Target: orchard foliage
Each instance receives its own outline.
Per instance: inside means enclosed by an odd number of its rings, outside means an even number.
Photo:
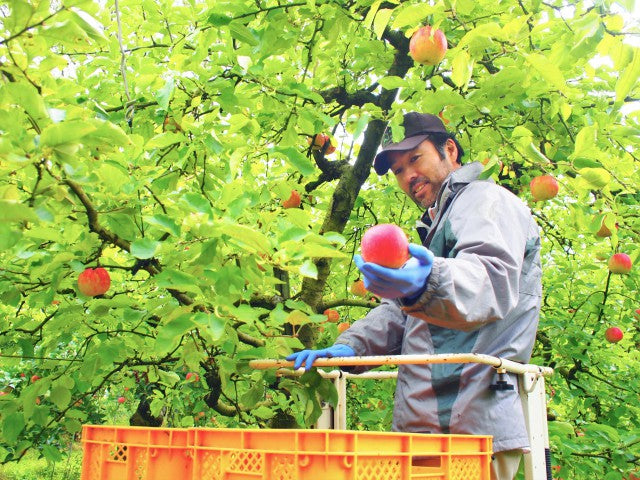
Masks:
[[[364,229],[376,223],[397,223],[410,233],[418,211],[401,193],[391,175],[377,177],[370,167],[387,123],[397,140],[403,112],[413,110],[438,113],[466,150],[465,160],[485,162],[485,173],[529,203],[541,227],[544,245],[544,301],[534,361],[557,369],[548,387],[553,458],[564,478],[623,478],[640,464],[640,332],[633,311],[639,308],[640,250],[638,83],[640,56],[630,0],[561,1],[499,0],[372,1],[118,0],[112,2],[13,0],[0,4],[0,347],[2,374],[0,460],[12,461],[34,446],[54,460],[61,440],[78,433],[82,423],[110,421],[109,411],[126,412],[134,425],[311,426],[320,412],[319,398],[335,401],[335,389],[313,371],[300,378],[279,378],[274,372],[248,370],[247,359],[283,356],[300,347],[333,343],[337,325],[325,322],[324,309],[338,309],[343,320],[357,319],[376,301],[351,294],[348,287],[359,277],[352,261]],[[450,48],[436,66],[417,65],[408,55],[410,34],[426,23],[444,31]],[[96,266],[108,270],[112,282],[106,294],[89,297],[77,290],[78,274]],[[532,178],[547,174],[557,178],[560,193],[551,200],[534,202],[527,188]],[[610,274],[606,261],[615,252],[627,253],[635,265],[628,274]],[[625,333],[619,343],[607,343],[603,332],[614,325]],[[300,207],[282,208],[294,189],[302,195]],[[331,139],[318,149],[313,139],[320,133]],[[386,386],[374,398],[392,404]],[[604,221],[612,236],[596,236]]]

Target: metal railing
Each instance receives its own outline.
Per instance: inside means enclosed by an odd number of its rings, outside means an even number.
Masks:
[[[551,472],[545,387],[544,377],[553,374],[552,368],[530,364],[525,364],[487,355],[466,353],[460,354],[367,356],[323,358],[315,359],[314,367],[371,366],[414,364],[473,363],[489,365],[494,368],[497,374],[513,373],[518,374],[519,392],[525,417],[525,421],[530,441],[530,451],[523,456],[525,480],[551,480]],[[323,377],[333,379],[338,393],[338,404],[332,409],[327,409],[320,418],[317,424],[318,428],[339,429],[346,429],[347,410],[346,405],[348,380],[393,378],[397,376],[397,371],[373,371],[357,374],[335,370],[328,371],[318,370]],[[248,362],[252,368],[261,369],[277,368],[280,375],[301,375],[305,369],[292,370],[293,361],[277,359],[259,359]]]

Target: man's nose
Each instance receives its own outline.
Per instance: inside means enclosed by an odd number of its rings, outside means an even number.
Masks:
[[[410,187],[411,183],[418,177],[418,173],[415,168],[411,167],[413,166],[409,166],[404,169],[403,174],[402,182],[408,186],[406,187]]]

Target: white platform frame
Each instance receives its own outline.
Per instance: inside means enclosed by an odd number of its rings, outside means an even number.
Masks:
[[[531,451],[523,456],[525,480],[546,480],[551,478],[545,385],[544,377],[553,374],[552,368],[519,363],[486,355],[474,354],[441,354],[439,355],[410,355],[319,358],[313,364],[317,367],[329,367],[365,365],[369,366],[411,364],[466,363],[479,363],[492,366],[498,374],[509,372],[518,374],[519,390],[531,447]],[[333,380],[338,394],[338,401],[335,408],[327,404],[316,424],[316,428],[343,430],[347,430],[347,380],[373,379],[377,380],[397,377],[397,371],[370,371],[360,374],[354,374],[338,370],[319,370],[320,375]],[[301,375],[305,369],[292,370],[293,362],[282,360],[252,360],[249,365],[255,368],[278,368],[279,375]]]

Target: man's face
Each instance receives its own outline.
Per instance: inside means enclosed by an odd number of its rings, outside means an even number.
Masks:
[[[390,153],[391,164],[390,169],[394,174],[401,189],[420,206],[426,209],[435,203],[438,192],[446,177],[453,171],[462,166],[456,162],[457,154],[457,148],[454,142],[449,139],[445,146],[445,159],[441,158],[437,150],[429,139],[424,141],[412,150]]]

